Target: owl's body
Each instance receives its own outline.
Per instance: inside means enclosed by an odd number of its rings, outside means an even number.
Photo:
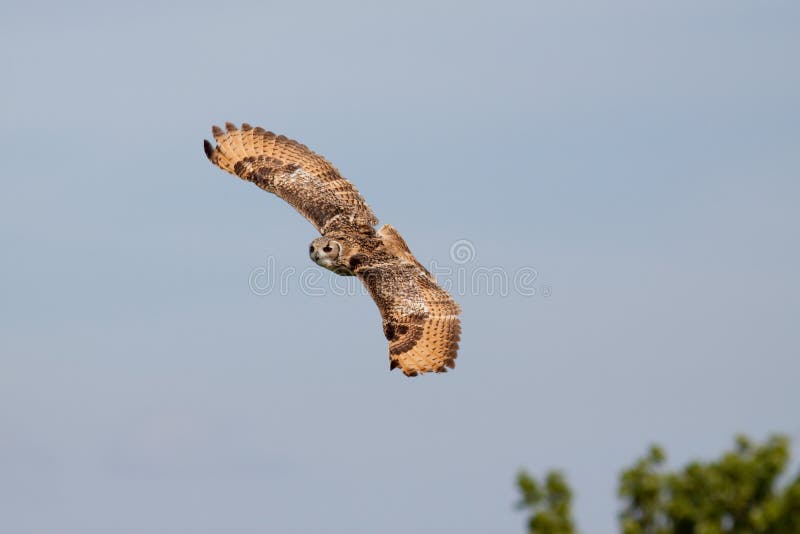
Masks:
[[[214,164],[286,200],[310,221],[322,235],[308,247],[311,260],[339,275],[359,276],[378,306],[383,319],[383,332],[389,342],[390,370],[399,367],[408,377],[429,371],[442,372],[454,367],[460,333],[459,307],[445,290],[438,286],[432,276],[416,259],[399,233],[388,224],[375,231],[378,221],[354,186],[323,158],[297,142],[245,124],[239,129],[227,122],[225,131],[215,126],[212,131],[218,144],[215,148],[207,140],[204,145],[207,156]]]

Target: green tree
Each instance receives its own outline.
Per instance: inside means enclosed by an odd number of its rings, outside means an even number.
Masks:
[[[621,473],[618,494],[624,503],[619,517],[621,533],[627,534],[800,534],[800,473],[781,487],[779,480],[788,466],[790,446],[787,437],[775,436],[758,446],[743,436],[739,436],[733,449],[715,460],[707,462],[692,462],[680,470],[669,471],[666,466],[666,455],[660,446],[652,446],[647,454]],[[575,532],[570,508],[571,491],[564,477],[558,472],[549,473],[543,486],[522,471],[516,482],[523,496],[518,506],[531,511],[529,534],[566,534]]]
[[[518,474],[517,483],[522,495],[517,505],[519,509],[529,509],[532,513],[528,523],[530,534],[576,534],[572,518],[571,506],[572,492],[563,474],[557,471],[552,471],[547,474],[542,484],[523,470]]]
[[[787,467],[789,458],[789,443],[787,437],[775,436],[762,445],[755,445],[746,437],[738,436],[734,449],[724,454],[717,460],[706,463],[693,462],[677,472],[668,472],[665,467],[665,455],[659,447],[653,446],[648,454],[621,475],[619,494],[625,503],[620,518],[623,534],[723,534],[727,533],[758,534],[781,534],[800,533],[799,509],[796,495],[800,492],[800,476],[781,490],[777,481]]]

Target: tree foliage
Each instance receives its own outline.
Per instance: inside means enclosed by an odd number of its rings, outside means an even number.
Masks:
[[[518,476],[517,484],[522,494],[517,506],[522,509],[531,509],[532,514],[528,522],[530,534],[575,534],[576,531],[573,524],[571,508],[572,492],[563,474],[557,471],[551,471],[545,478],[544,483],[540,483],[523,470]]]
[[[787,437],[775,436],[758,446],[744,436],[738,436],[734,448],[715,460],[704,462],[695,461],[676,471],[667,470],[665,453],[660,446],[652,446],[647,454],[621,473],[618,493],[624,505],[619,515],[620,531],[624,534],[783,534],[800,533],[800,472],[781,487],[780,480],[788,465],[790,447]],[[520,472],[517,483],[522,496],[519,506],[530,511],[529,534],[571,534],[576,532],[571,514],[571,491],[564,477],[558,472],[550,472],[542,485],[525,472]]]

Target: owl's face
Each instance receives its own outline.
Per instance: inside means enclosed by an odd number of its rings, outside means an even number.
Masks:
[[[342,251],[342,247],[338,241],[325,237],[320,237],[311,242],[309,249],[309,255],[314,262],[325,268],[335,272],[341,268],[340,257]]]

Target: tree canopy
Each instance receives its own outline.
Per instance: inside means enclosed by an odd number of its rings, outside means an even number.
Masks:
[[[755,444],[745,436],[738,436],[732,450],[726,452],[719,458],[708,462],[694,461],[680,469],[671,471],[667,468],[665,451],[659,445],[652,446],[646,454],[620,474],[618,493],[623,504],[618,520],[622,534],[785,534],[800,533],[800,473],[781,484],[789,463],[790,451],[789,439],[784,436],[774,436],[761,444]],[[564,475],[558,471],[550,471],[541,482],[523,470],[516,479],[521,495],[518,507],[529,512],[528,534],[577,534],[571,506],[572,492]]]

